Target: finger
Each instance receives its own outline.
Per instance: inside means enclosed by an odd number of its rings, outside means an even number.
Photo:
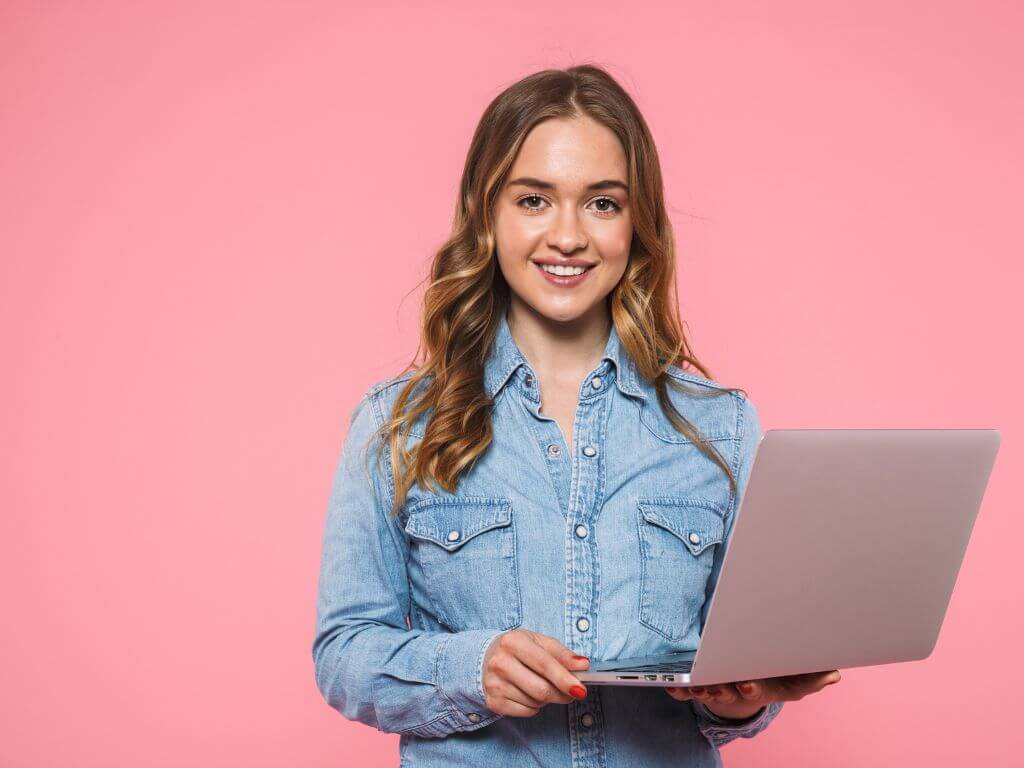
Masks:
[[[748,701],[756,701],[762,696],[765,690],[760,681],[753,680],[749,681],[741,681],[736,684],[737,691],[742,699]]]
[[[556,638],[538,633],[533,633],[533,639],[567,669],[576,671],[588,669],[590,660],[586,657],[576,654],[573,650],[560,643]]]
[[[530,717],[534,716],[540,711],[539,708],[534,708],[525,706],[513,700],[503,699],[497,703],[496,707],[492,710],[499,714],[516,717]]]
[[[542,706],[548,703],[560,703],[565,704],[576,699],[572,696],[559,690],[551,681],[524,664],[518,659],[513,659],[509,666],[509,672],[505,679],[516,686],[533,700]],[[577,679],[576,684],[580,684]]]
[[[539,710],[549,702],[538,699],[528,693],[517,683],[510,680],[501,680],[498,686],[498,697],[520,705],[527,708]]]
[[[730,684],[717,684],[704,687],[711,701],[717,703],[730,703],[738,699]]]
[[[829,671],[797,675],[786,678],[788,687],[803,694],[811,693],[819,691],[828,685],[838,682],[841,676],[838,670],[831,670]]]
[[[682,687],[665,687],[666,692],[675,699],[681,701],[689,700],[692,697],[688,690]]]
[[[549,702],[541,699],[529,689],[528,683],[532,677],[535,691],[538,687],[537,683],[541,683],[540,688],[544,688],[546,682],[525,667],[509,648],[502,647],[501,652],[488,659],[485,666],[483,676],[483,690],[485,694],[499,699],[510,698],[519,702],[522,706],[540,708]]]
[[[525,641],[521,643],[517,643],[515,649],[517,658],[526,666],[538,675],[544,678],[556,689],[553,694],[561,691],[561,695],[573,697],[567,701],[584,698],[587,690],[580,680],[576,677],[546,649],[544,636],[538,636],[533,642]],[[582,694],[578,696],[573,696],[572,690]],[[556,700],[555,695],[551,695],[551,699]]]
[[[733,703],[741,699],[734,685],[730,684],[723,684],[715,686],[712,695],[715,701],[719,703]]]

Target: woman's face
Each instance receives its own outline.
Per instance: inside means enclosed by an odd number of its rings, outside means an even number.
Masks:
[[[569,322],[595,311],[604,311],[604,300],[625,273],[633,234],[627,185],[627,164],[625,154],[616,134],[589,118],[547,120],[534,127],[525,139],[496,203],[495,211],[498,264],[513,293],[513,304],[518,299],[543,316],[556,321]],[[544,274],[540,264],[584,264],[587,270],[579,277]]]

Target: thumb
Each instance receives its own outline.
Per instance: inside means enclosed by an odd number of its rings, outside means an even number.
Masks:
[[[541,645],[565,667],[570,670],[580,671],[589,668],[589,660],[585,657],[579,655],[569,648],[565,646],[555,638],[537,633],[536,636]]]

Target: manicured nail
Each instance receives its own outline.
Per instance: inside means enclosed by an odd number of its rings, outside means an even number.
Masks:
[[[580,661],[589,661],[587,657],[585,656],[577,655],[573,655],[573,659]]]
[[[582,699],[586,697],[587,693],[586,689],[582,686],[576,685],[569,689],[571,695],[578,699]]]
[[[691,688],[691,692],[692,691],[698,694],[703,694],[705,691],[704,687],[700,686],[696,686]]]
[[[738,688],[745,693],[749,693],[753,690],[753,686],[749,683],[739,683]]]

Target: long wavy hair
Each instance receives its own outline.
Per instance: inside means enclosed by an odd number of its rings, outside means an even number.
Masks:
[[[491,400],[484,389],[484,366],[511,293],[496,261],[493,206],[526,136],[540,121],[587,116],[609,128],[618,137],[626,154],[634,235],[625,274],[607,298],[610,317],[629,356],[635,361],[639,373],[656,388],[659,405],[675,428],[725,471],[734,494],[737,482],[726,460],[670,402],[668,386],[695,396],[721,396],[742,388],[691,388],[665,372],[671,366],[695,369],[709,381],[714,377],[693,355],[678,314],[674,236],[664,205],[662,176],[655,144],[640,111],[625,90],[602,68],[588,64],[562,70],[548,69],[529,75],[504,90],[487,106],[474,133],[464,167],[451,235],[433,258],[422,308],[420,341],[412,361],[396,378],[413,371],[401,388],[388,415],[374,434],[379,451],[388,446],[395,488],[391,514],[397,514],[414,482],[434,492],[437,484],[452,494],[462,473],[470,469],[492,442]],[[423,438],[410,450],[408,446],[411,427],[423,414],[428,414]]]

